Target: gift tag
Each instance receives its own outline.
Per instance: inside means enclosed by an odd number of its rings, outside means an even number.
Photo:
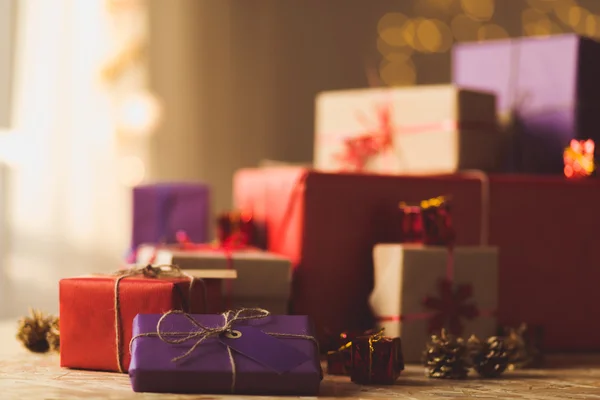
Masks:
[[[249,326],[237,326],[231,331],[220,336],[220,341],[235,351],[281,374],[291,370],[309,360],[312,358],[299,350],[285,343],[286,340],[309,340],[309,339],[277,337],[271,336],[256,328]]]

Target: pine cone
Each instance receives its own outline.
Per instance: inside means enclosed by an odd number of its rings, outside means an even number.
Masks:
[[[50,345],[47,336],[51,329],[51,326],[55,318],[46,316],[40,311],[31,309],[30,312],[31,316],[22,318],[19,322],[18,332],[16,336],[18,340],[22,342],[27,349],[36,353],[44,353],[50,351]]]
[[[505,329],[506,337],[505,341],[508,349],[509,357],[509,370],[528,368],[535,368],[543,365],[543,354],[539,347],[542,335],[540,330],[530,331],[526,324],[522,324],[518,329],[510,328]]]
[[[485,378],[497,378],[507,369],[509,362],[509,350],[504,338],[498,337],[491,337],[483,342],[473,335],[468,342],[468,347],[473,367],[478,374]]]
[[[59,318],[53,318],[51,323],[50,328],[46,334],[46,339],[49,345],[50,351],[56,352],[60,352],[60,341]]]
[[[427,346],[424,356],[424,362],[426,369],[426,376],[431,378],[450,379],[464,379],[468,376],[469,360],[466,346],[463,339],[453,336],[442,330],[441,335],[432,335],[430,341]]]

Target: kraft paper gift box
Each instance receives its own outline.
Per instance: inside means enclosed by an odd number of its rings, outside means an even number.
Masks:
[[[440,332],[443,327],[452,333],[467,338],[473,334],[481,338],[486,338],[495,334],[498,325],[495,317],[498,295],[498,250],[492,247],[456,247],[453,251],[453,263],[448,264],[449,250],[442,246],[426,246],[415,244],[380,244],[374,247],[374,288],[370,298],[370,304],[380,327],[385,329],[385,335],[402,338],[404,359],[407,363],[418,363],[422,361],[422,355],[430,334]]]
[[[321,378],[320,360],[312,326],[308,317],[271,315],[264,318],[234,322],[231,327],[235,338],[225,333],[207,338],[181,360],[176,360],[192,348],[200,338],[202,326],[216,328],[224,325],[224,315],[192,315],[188,318],[181,314],[164,316],[164,324],[158,325],[161,315],[141,315],[137,315],[133,323],[132,360],[129,373],[133,390],[137,392],[186,393],[222,393],[272,395],[314,396],[318,394]],[[189,333],[197,335],[177,345],[166,343],[154,334],[159,330],[166,339],[179,339],[181,335],[171,337],[168,332]]]
[[[479,90],[491,91],[497,95],[497,111],[509,134],[510,153],[505,165],[513,171],[532,173],[552,173],[561,174],[563,169],[563,150],[568,146],[571,139],[593,139],[597,144],[600,139],[597,110],[600,105],[600,42],[573,34],[538,37],[459,44],[453,48],[453,82],[458,85]]]
[[[181,230],[186,232],[191,240],[198,243],[207,241],[210,205],[209,187],[202,183],[159,183],[134,187],[133,192],[133,210],[132,249],[136,249],[140,245],[146,243],[176,243],[176,233]]]
[[[62,367],[91,370],[122,372],[127,372],[130,363],[129,344],[132,337],[132,322],[137,313],[162,313],[176,309],[194,312],[222,312],[225,308],[223,297],[223,279],[231,279],[235,277],[234,271],[207,271],[203,283],[195,281],[190,291],[190,278],[152,278],[140,276],[129,276],[119,281],[118,292],[115,286],[118,276],[104,275],[90,276],[62,279],[59,284],[60,300],[60,363]],[[120,353],[120,364],[117,358]]]
[[[384,89],[363,89],[321,93],[316,99],[316,131],[314,156],[315,168],[324,171],[354,171],[384,173],[447,173],[469,169],[492,170],[496,168],[500,153],[495,111],[495,98],[492,94],[468,90],[452,85],[431,85],[406,88]]]
[[[182,250],[174,246],[158,247],[143,245],[138,252],[138,263],[143,264],[147,263],[154,257],[153,262],[157,264],[175,264],[191,275],[202,274],[204,270],[219,270],[234,269],[237,273],[237,279],[230,281],[225,289],[226,303],[233,307],[258,307],[267,309],[276,314],[287,314],[289,304],[291,288],[291,263],[289,259],[273,253],[252,249],[245,249],[226,251],[207,245],[207,250]]]

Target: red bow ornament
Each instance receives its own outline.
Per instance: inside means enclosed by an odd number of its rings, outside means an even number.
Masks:
[[[391,121],[391,106],[379,107],[377,114],[378,118],[377,128],[366,134],[344,140],[344,149],[342,153],[335,155],[336,160],[342,164],[344,170],[354,172],[363,172],[371,158],[380,154],[393,146],[393,129]],[[367,120],[361,113],[356,116],[364,126],[370,125]]]

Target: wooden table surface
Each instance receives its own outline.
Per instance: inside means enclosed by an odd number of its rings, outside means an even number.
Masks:
[[[380,387],[362,386],[351,383],[348,378],[326,376],[322,384],[320,398],[361,399],[410,399],[414,400],[449,399],[520,399],[537,400],[600,399],[600,355],[565,356],[549,357],[548,368],[541,370],[531,370],[507,373],[504,378],[497,380],[479,380],[474,377],[464,381],[445,381],[428,379],[423,376],[423,369],[419,366],[409,366],[394,386]],[[15,330],[15,321],[0,322],[0,399],[42,399],[46,400],[65,399],[162,399],[166,400],[185,399],[239,399],[245,396],[234,396],[137,394],[132,392],[127,375],[62,369],[58,366],[58,355],[34,355],[21,348],[14,338]],[[252,396],[251,399],[278,399],[274,397]]]

